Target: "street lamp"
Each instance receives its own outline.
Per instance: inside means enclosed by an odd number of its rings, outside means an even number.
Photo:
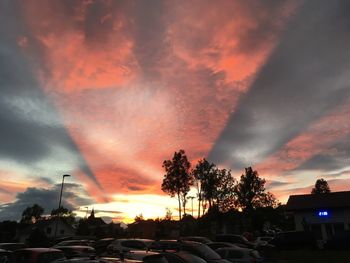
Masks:
[[[65,177],[68,177],[72,176],[68,174],[64,174],[62,177],[62,181],[60,193],[59,202],[57,213],[56,224],[55,228],[54,239],[56,239],[57,233],[58,224],[60,213],[61,204],[63,189],[64,181]]]

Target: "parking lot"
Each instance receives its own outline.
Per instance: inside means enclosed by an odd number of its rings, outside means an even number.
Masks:
[[[346,263],[350,262],[350,251],[346,250],[293,250],[291,251],[281,251],[276,254],[275,260],[271,261],[271,263],[311,263],[315,262],[320,263]]]

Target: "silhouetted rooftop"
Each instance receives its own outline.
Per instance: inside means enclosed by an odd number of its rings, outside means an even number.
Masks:
[[[316,209],[327,208],[343,208],[350,207],[350,191],[343,191],[341,192],[334,192],[323,194],[316,194],[294,195],[290,196],[286,205],[286,209],[289,211],[304,210]]]

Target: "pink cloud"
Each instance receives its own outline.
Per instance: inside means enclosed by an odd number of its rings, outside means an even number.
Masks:
[[[163,173],[161,165],[164,159],[169,159],[176,150],[184,148],[192,161],[207,155],[235,108],[238,100],[249,88],[250,83],[278,41],[278,37],[295,6],[294,1],[264,6],[258,2],[247,3],[227,1],[220,4],[210,2],[184,2],[180,5],[169,2],[162,3],[162,14],[149,15],[148,19],[160,27],[152,30],[140,24],[146,13],[137,13],[138,6],[127,4],[119,6],[114,2],[94,3],[86,1],[67,5],[48,2],[24,3],[29,25],[37,42],[44,51],[40,54],[44,66],[37,71],[46,93],[50,96],[60,112],[70,134],[108,195],[117,192],[158,192]],[[90,192],[101,197],[101,193],[89,181],[84,179]]]

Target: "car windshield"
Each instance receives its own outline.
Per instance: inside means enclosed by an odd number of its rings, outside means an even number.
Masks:
[[[29,251],[24,250],[20,251],[16,251],[15,254],[15,262],[18,263],[24,263],[29,261],[31,257],[31,252]]]
[[[204,244],[197,244],[195,248],[198,252],[199,254],[202,258],[210,260],[221,259],[220,255],[216,253],[216,252],[206,245]]]
[[[245,242],[249,242],[247,238],[243,236],[241,236],[242,240]]]
[[[43,253],[38,256],[38,263],[49,263],[55,261],[59,259],[65,259],[63,252],[57,251],[58,252],[54,251],[53,252],[49,252]]]
[[[192,254],[188,253],[181,253],[183,254],[178,254],[180,257],[186,260],[186,262],[197,263],[205,263],[207,262],[203,259]]]

